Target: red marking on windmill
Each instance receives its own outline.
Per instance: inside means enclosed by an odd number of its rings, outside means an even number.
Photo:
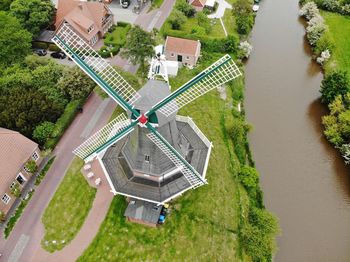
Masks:
[[[138,119],[141,124],[144,125],[148,122],[148,118],[143,114],[138,118],[140,119]]]

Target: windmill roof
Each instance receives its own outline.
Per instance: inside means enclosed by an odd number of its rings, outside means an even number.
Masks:
[[[184,54],[193,55],[193,56],[197,54],[197,51],[200,45],[200,44],[199,40],[193,40],[168,36],[165,43],[165,50],[168,52],[182,53]]]
[[[5,192],[14,179],[14,178],[22,167],[28,160],[34,152],[39,145],[29,139],[18,132],[3,128],[0,128],[0,188],[0,192]]]

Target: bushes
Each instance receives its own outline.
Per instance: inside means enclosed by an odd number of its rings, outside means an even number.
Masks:
[[[238,16],[236,19],[237,28],[237,32],[242,35],[247,35],[250,31],[252,27],[253,23],[253,19],[252,16]]]
[[[189,18],[194,16],[196,12],[196,11],[192,5],[188,4],[188,2],[184,0],[181,0],[176,3],[175,8],[176,9],[183,13],[185,16]]]
[[[331,73],[326,75],[322,81],[321,86],[322,102],[328,104],[329,104],[339,95],[343,96],[350,91],[350,86],[348,78],[347,73],[346,71],[335,71]]]
[[[259,175],[257,171],[254,167],[247,166],[243,166],[240,171],[239,174],[239,179],[242,184],[247,190],[248,192],[252,190],[256,189],[257,186],[259,181]]]
[[[33,133],[33,137],[40,145],[44,145],[52,133],[54,129],[54,123],[48,121],[44,121],[36,127]]]
[[[49,50],[55,52],[60,51],[60,48],[54,44],[50,44],[48,47]]]
[[[251,44],[250,45],[248,41],[245,41],[240,43],[239,47],[240,53],[239,51],[239,56],[242,60],[242,58],[247,58],[249,57],[251,52],[253,48]]]
[[[238,0],[237,2],[233,4],[233,13],[236,18],[237,32],[242,35],[247,35],[250,31],[251,30],[254,23],[254,17],[250,2],[249,4],[249,1],[243,0]]]
[[[173,10],[168,19],[168,21],[170,24],[172,29],[175,30],[179,30],[181,27],[187,20],[186,16],[180,11],[176,9],[174,10]]]
[[[30,173],[34,174],[38,169],[38,167],[35,161],[33,160],[31,160],[27,162],[26,167]]]

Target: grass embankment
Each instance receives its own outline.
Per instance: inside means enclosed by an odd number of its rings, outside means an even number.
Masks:
[[[327,64],[325,68],[327,72],[336,69],[344,70],[348,72],[350,78],[350,16],[345,16],[335,13],[326,12],[322,11],[321,13],[324,18],[328,27],[327,33],[332,41],[334,47],[332,53],[331,60]]]
[[[29,202],[31,198],[34,193],[34,189],[28,193],[28,194],[27,198],[21,201],[14,214],[9,220],[6,225],[4,232],[5,240],[9,236],[17,222],[20,218],[25,208]],[[35,185],[38,186],[41,182],[42,180],[45,176],[47,172],[50,168],[55,158],[56,157],[52,157],[47,163],[35,180]]]
[[[228,142],[231,136],[228,132],[233,121],[231,89],[227,89],[227,101],[220,99],[217,91],[212,91],[184,108],[181,112],[182,115],[190,115],[208,138],[213,141],[214,146],[207,174],[209,185],[189,192],[177,199],[172,205],[172,212],[165,226],[156,229],[148,228],[140,225],[127,223],[123,215],[126,205],[124,198],[119,196],[114,199],[107,216],[93,242],[80,258],[79,261],[91,261],[146,260],[150,261],[159,260],[186,260],[231,260],[239,256],[239,250],[236,232],[238,227],[240,199],[237,191],[240,186],[235,179],[239,170],[238,160],[231,152],[232,142]],[[182,68],[177,77],[171,79],[171,87],[176,88],[200,71],[205,65],[193,71]],[[218,57],[213,57],[205,63],[213,62]]]
[[[83,176],[80,171],[83,166],[84,162],[78,158],[74,158],[63,180],[54,195],[44,213],[42,219],[43,224],[45,228],[45,234],[41,244],[44,249],[50,252],[60,250],[72,240],[79,231],[92,206],[93,201],[96,193],[96,189],[91,187]]]

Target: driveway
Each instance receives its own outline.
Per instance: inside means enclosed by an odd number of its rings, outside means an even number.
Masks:
[[[219,4],[217,9],[216,12],[210,15],[208,15],[208,18],[222,18],[224,15],[226,9],[232,9],[232,5],[227,2],[224,0],[217,0],[218,4]]]

